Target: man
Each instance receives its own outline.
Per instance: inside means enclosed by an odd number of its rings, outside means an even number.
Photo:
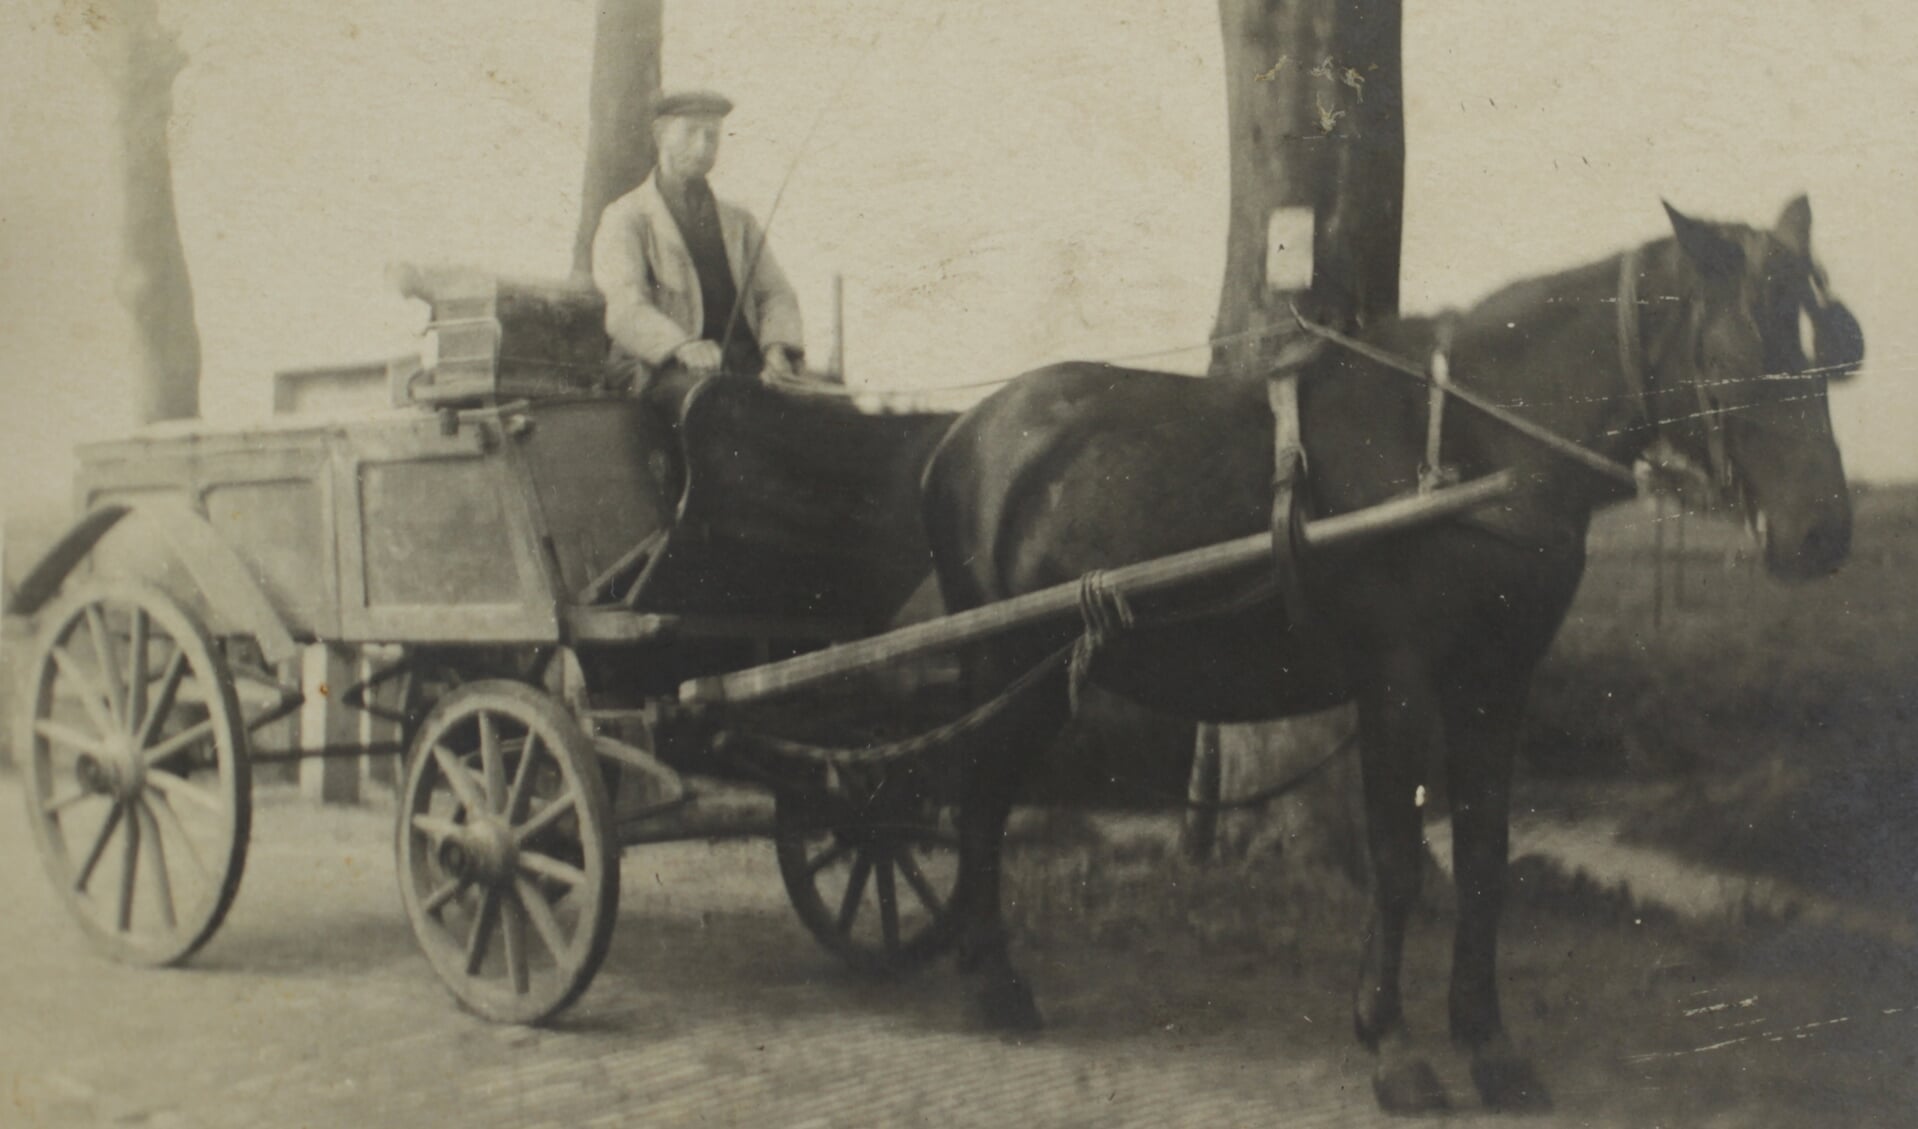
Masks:
[[[715,163],[723,118],[734,108],[722,95],[695,90],[664,95],[657,104],[652,128],[658,157],[653,175],[605,209],[593,245],[593,278],[606,301],[606,329],[614,344],[614,369],[632,366],[637,377],[677,368],[698,377],[722,371],[771,379],[795,379],[802,372],[803,346],[798,299],[764,242],[760,227],[745,209],[716,199],[706,179]]]

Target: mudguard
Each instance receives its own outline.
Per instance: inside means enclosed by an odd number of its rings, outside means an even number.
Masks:
[[[244,562],[204,518],[180,501],[158,501],[136,504],[108,503],[95,507],[74,524],[36,564],[23,579],[4,609],[7,615],[33,615],[57,594],[67,578],[109,532],[129,517],[136,517],[159,533],[206,600],[243,633],[253,637],[267,663],[277,663],[296,657],[300,647]]]

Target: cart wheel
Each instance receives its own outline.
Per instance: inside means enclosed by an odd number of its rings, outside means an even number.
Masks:
[[[959,871],[956,833],[940,817],[943,808],[928,805],[915,810],[849,815],[845,809],[826,816],[830,809],[811,798],[781,792],[776,802],[775,844],[780,871],[790,899],[801,920],[826,949],[860,972],[887,975],[914,970],[948,950],[954,941],[952,898]]]
[[[548,695],[518,682],[484,681],[462,686],[443,697],[423,724],[410,754],[397,831],[398,872],[403,901],[417,937],[436,972],[462,1006],[491,1021],[538,1023],[566,1008],[587,988],[609,949],[619,889],[619,860],[604,784],[592,743],[568,712]]]
[[[53,886],[90,940],[116,960],[157,967],[182,961],[212,937],[232,903],[242,877],[250,827],[250,774],[241,715],[231,674],[206,632],[178,603],[157,589],[129,581],[85,583],[47,614],[29,672],[15,747],[25,751],[28,816]]]

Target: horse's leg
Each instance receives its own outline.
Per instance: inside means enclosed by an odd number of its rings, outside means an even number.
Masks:
[[[1359,694],[1361,756],[1369,843],[1374,875],[1374,908],[1365,941],[1354,1012],[1356,1036],[1379,1056],[1374,1078],[1375,1095],[1381,1107],[1394,1113],[1445,1109],[1448,1100],[1432,1066],[1415,1048],[1404,1023],[1400,986],[1401,964],[1407,925],[1420,891],[1424,859],[1417,791],[1422,782],[1423,748],[1434,730],[1436,707],[1422,658],[1408,650],[1386,657]]]
[[[1008,818],[1026,769],[1042,752],[1068,719],[1069,707],[1063,675],[1029,691],[1034,701],[1020,707],[1019,739],[978,753],[967,772],[958,810],[959,870],[954,900],[958,924],[958,963],[961,972],[978,978],[977,1001],[981,1023],[991,1030],[1037,1032],[1044,1024],[1030,987],[1011,961],[1001,898],[1002,851]]]
[[[1459,670],[1445,692],[1446,770],[1452,812],[1454,868],[1458,910],[1449,1000],[1451,1038],[1471,1052],[1471,1075],[1483,1101],[1490,1108],[1532,1110],[1547,1108],[1551,1101],[1530,1062],[1512,1046],[1502,1024],[1496,975],[1497,937],[1508,861],[1510,789],[1528,673],[1493,664],[1467,664],[1475,669]]]

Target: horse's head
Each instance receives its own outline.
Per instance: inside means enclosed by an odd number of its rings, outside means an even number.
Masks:
[[[1679,251],[1681,299],[1687,312],[1683,333],[1659,356],[1655,416],[1666,438],[1690,458],[1707,466],[1739,505],[1764,544],[1767,569],[1784,580],[1810,579],[1834,572],[1849,555],[1852,522],[1849,490],[1829,418],[1828,385],[1855,372],[1863,357],[1863,332],[1848,310],[1832,296],[1827,276],[1812,254],[1810,203],[1801,196],[1787,205],[1772,231],[1694,220],[1668,207]]]

